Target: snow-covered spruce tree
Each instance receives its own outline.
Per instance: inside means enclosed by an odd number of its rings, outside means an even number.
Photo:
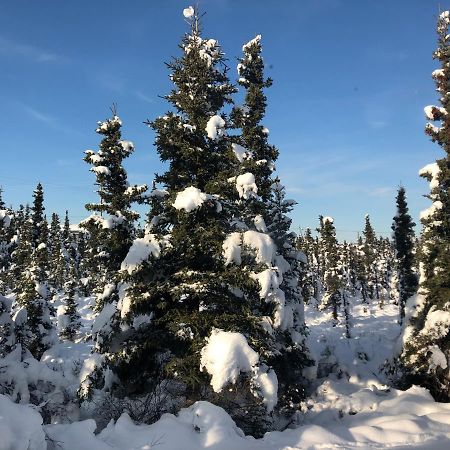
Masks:
[[[36,249],[32,256],[30,264],[23,273],[20,280],[16,299],[17,305],[17,309],[23,309],[26,319],[23,323],[23,329],[18,340],[23,347],[27,348],[36,359],[40,358],[45,350],[46,350],[55,342],[55,331],[50,318],[50,309],[48,301],[48,290],[45,280],[45,274],[39,264],[40,257],[39,253],[41,249]]]
[[[30,210],[29,206],[23,207],[21,206],[14,219],[14,224],[16,235],[16,246],[11,255],[11,265],[8,273],[8,277],[9,284],[13,289],[16,294],[20,291],[20,281],[22,275],[31,262],[31,257],[33,252],[32,241],[32,222],[30,216]]]
[[[320,264],[319,245],[318,238],[312,236],[312,232],[310,228],[306,228],[304,236],[299,236],[297,247],[300,250],[307,256],[307,273],[304,279],[302,291],[305,302],[307,302],[312,298],[316,303],[320,296],[322,289],[322,284],[320,276]]]
[[[14,234],[13,219],[13,211],[5,206],[2,196],[2,190],[0,187],[0,294],[5,294],[8,289],[8,273],[11,263],[11,255],[13,248],[13,242],[12,242]]]
[[[68,276],[68,280],[64,285],[63,309],[59,315],[58,313],[59,325],[59,335],[61,339],[67,339],[73,342],[81,326],[80,316],[78,312],[78,295],[76,275],[75,267],[72,264]]]
[[[91,276],[95,278],[97,299],[96,300],[96,310],[101,311],[106,303],[118,302],[117,273],[123,260],[127,254],[134,238],[134,221],[138,219],[139,214],[131,209],[132,203],[142,201],[142,195],[147,189],[146,185],[139,185],[130,186],[127,180],[127,175],[122,162],[134,152],[134,143],[120,139],[122,122],[113,108],[111,118],[99,123],[95,131],[103,137],[97,153],[91,150],[86,150],[84,160],[92,166],[90,170],[95,174],[96,178],[97,191],[100,198],[100,203],[87,203],[86,209],[95,213],[79,224],[89,232],[91,246],[89,254]],[[64,244],[68,246],[69,232],[67,219],[64,234]]]
[[[277,282],[272,284],[269,294],[264,298],[265,302],[274,303],[274,310],[271,321],[272,329],[268,330],[275,335],[277,352],[269,361],[271,365],[275,370],[278,380],[279,401],[278,410],[286,415],[293,412],[293,408],[303,399],[305,381],[302,376],[303,368],[312,365],[306,345],[305,340],[307,332],[304,317],[304,305],[301,291],[307,268],[307,260],[304,253],[296,249],[296,234],[290,231],[292,221],[288,216],[296,202],[285,198],[285,188],[277,177],[271,187],[271,197],[268,202],[268,208],[267,212],[268,220],[267,228],[270,236],[276,244],[277,248],[274,264],[281,276]]]
[[[400,323],[402,323],[405,315],[405,305],[407,300],[416,292],[418,283],[417,276],[413,271],[414,257],[414,228],[415,224],[408,212],[405,188],[399,187],[396,199],[397,212],[393,220],[392,231],[393,229],[393,240],[395,251],[395,270],[396,270],[399,295],[399,311]]]
[[[169,164],[169,170],[155,180],[164,185],[164,190],[153,189],[151,196],[154,207],[149,217],[145,236],[135,241],[122,266],[128,275],[129,288],[119,306],[124,334],[113,337],[109,362],[119,380],[117,393],[132,395],[150,391],[163,380],[181,388],[187,404],[202,398],[223,406],[248,433],[259,435],[264,431],[268,412],[276,405],[277,377],[269,365],[276,352],[276,339],[263,327],[264,317],[254,313],[262,310],[261,289],[268,289],[275,274],[273,267],[275,245],[266,233],[248,230],[247,234],[233,231],[237,185],[228,181],[235,165],[230,139],[226,134],[227,118],[221,109],[231,101],[230,96],[236,90],[228,81],[223,54],[216,40],[202,38],[198,18],[193,8],[186,8],[192,31],[184,37],[181,45],[182,55],[168,64],[175,87],[167,97],[174,110],[150,123],[156,132],[156,146],[161,159]],[[258,273],[253,275],[245,265],[256,258],[259,262]],[[268,304],[267,315],[272,313],[273,307]],[[266,283],[259,287],[254,278]],[[246,193],[253,184],[242,188]]]
[[[11,316],[12,310],[12,300],[0,294],[0,358],[2,358],[9,354],[13,349],[16,343],[15,326]]]
[[[39,182],[33,194],[33,204],[31,209],[32,215],[31,214],[32,224],[32,244],[33,248],[35,248],[42,243],[47,243],[46,239],[48,235],[48,225],[45,219],[44,210],[45,212],[44,201],[44,193],[42,184]]]
[[[243,46],[243,55],[237,67],[239,78],[238,83],[245,91],[244,103],[240,106],[234,107],[231,115],[233,126],[241,131],[239,135],[233,137],[232,149],[235,157],[236,176],[231,178],[232,183],[236,183],[237,203],[236,230],[242,232],[243,241],[254,232],[256,236],[262,236],[267,232],[278,248],[272,268],[271,285],[261,291],[261,305],[257,314],[265,316],[265,325],[276,341],[276,349],[275,356],[267,362],[274,368],[278,378],[279,396],[277,411],[288,415],[290,408],[302,399],[303,389],[302,369],[308,364],[307,352],[304,344],[305,328],[303,313],[303,299],[300,292],[299,279],[306,269],[304,255],[295,249],[295,234],[289,232],[291,221],[287,215],[292,209],[294,202],[285,199],[285,191],[278,178],[273,180],[274,163],[278,156],[278,150],[268,142],[268,129],[261,124],[265,116],[267,101],[264,90],[272,85],[272,80],[265,77],[260,34]],[[260,272],[259,261],[246,260],[246,267],[255,273]]]
[[[428,196],[432,203],[430,207],[421,213],[422,231],[420,255],[421,255],[419,289],[418,294],[407,304],[405,321],[408,325],[404,334],[404,350],[401,358],[409,373],[408,382],[428,387],[436,399],[449,401],[450,397],[450,379],[448,375],[450,364],[450,116],[448,112],[450,108],[450,38],[448,32],[450,21],[450,11],[445,11],[439,15],[437,27],[438,35],[438,47],[432,56],[440,62],[441,67],[432,73],[436,84],[442,106],[427,106],[424,111],[428,119],[440,122],[440,127],[427,123],[426,132],[432,140],[440,145],[444,152],[444,156],[435,162],[424,167],[419,174],[430,182],[430,192]]]
[[[66,272],[66,261],[64,256],[61,238],[61,229],[59,217],[56,213],[53,213],[50,224],[48,244],[49,260],[49,283],[51,287],[57,291],[61,290],[64,283]]]
[[[320,216],[320,227],[318,230],[320,233],[320,243],[323,254],[322,259],[324,262],[324,274],[323,278],[325,293],[321,301],[321,309],[331,309],[335,326],[338,322],[339,311],[341,307],[342,297],[342,275],[340,267],[339,249],[333,218]]]
[[[367,282],[368,294],[369,298],[379,300],[380,298],[380,283],[378,263],[377,257],[379,256],[378,249],[378,241],[374,230],[370,221],[370,216],[366,213],[365,220],[365,224],[363,233],[364,237],[363,251],[364,255],[364,262],[365,278]]]
[[[233,126],[241,130],[240,134],[234,138],[232,148],[236,158],[237,172],[236,183],[242,185],[255,183],[258,192],[247,191],[240,199],[240,218],[250,228],[258,228],[254,221],[261,217],[267,222],[267,204],[272,194],[274,163],[278,156],[278,149],[268,143],[268,129],[261,124],[266,112],[267,100],[264,90],[272,85],[272,80],[264,76],[264,62],[262,56],[261,36],[258,35],[243,46],[243,55],[237,66],[239,78],[238,83],[245,91],[245,97],[243,105],[233,107],[231,115]]]

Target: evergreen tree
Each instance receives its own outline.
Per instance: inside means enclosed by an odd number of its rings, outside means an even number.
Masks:
[[[380,284],[379,271],[377,257],[379,255],[378,250],[378,243],[376,235],[370,221],[370,216],[366,213],[365,220],[365,225],[363,233],[364,237],[363,251],[364,255],[364,262],[365,278],[367,282],[368,294],[369,298],[379,300],[380,298]]]
[[[444,155],[434,163],[424,167],[419,174],[430,182],[430,193],[427,197],[431,200],[432,205],[420,214],[423,228],[421,241],[419,293],[415,298],[415,304],[411,303],[408,324],[404,337],[405,344],[402,359],[409,373],[409,382],[426,386],[436,398],[446,400],[450,398],[450,382],[448,376],[448,368],[450,364],[450,194],[450,118],[448,112],[450,108],[450,43],[448,32],[450,21],[450,11],[444,11],[439,17],[437,26],[438,36],[438,47],[432,56],[440,62],[441,67],[432,73],[439,93],[441,106],[427,106],[424,111],[428,119],[441,122],[440,128],[428,123],[425,132],[442,147]]]
[[[121,267],[128,287],[118,306],[122,322],[120,328],[111,339],[109,362],[120,382],[116,390],[117,394],[128,395],[151,391],[160,380],[169,380],[181,387],[187,402],[206,398],[224,407],[247,432],[261,434],[268,419],[266,410],[273,410],[274,400],[264,396],[264,382],[276,389],[277,375],[271,365],[276,358],[277,344],[269,319],[273,313],[274,302],[266,304],[262,301],[281,279],[274,266],[275,244],[267,233],[234,228],[237,212],[236,199],[250,198],[256,191],[254,182],[239,184],[236,177],[229,181],[236,167],[231,138],[226,133],[230,123],[221,108],[231,102],[230,95],[236,91],[228,80],[224,57],[216,40],[202,38],[197,13],[191,17],[191,32],[184,37],[181,47],[183,54],[168,64],[175,87],[166,98],[175,110],[149,124],[156,132],[156,144],[161,160],[168,163],[168,171],[156,177],[156,182],[163,184],[164,189],[153,189],[150,195],[152,206],[144,236],[135,240]],[[207,359],[208,347],[216,338],[228,335],[230,345],[236,338],[242,345],[250,346],[257,356],[250,370],[242,368],[240,373],[220,386],[216,383]],[[247,267],[248,262],[253,268],[255,259],[258,264],[254,274]]]
[[[0,358],[7,356],[13,349],[16,343],[15,331],[15,327],[11,315],[12,301],[8,298],[0,295]]]
[[[33,194],[33,204],[31,209],[32,213],[31,217],[33,226],[32,227],[32,245],[35,249],[40,243],[46,243],[47,231],[47,224],[45,220],[44,211],[45,210],[44,203],[44,194],[42,185],[39,182]]]
[[[396,199],[397,209],[397,213],[393,220],[392,231],[393,229],[393,238],[395,250],[397,279],[399,294],[399,309],[400,323],[402,323],[405,315],[405,306],[407,299],[411,297],[416,291],[418,282],[417,277],[413,270],[414,258],[414,232],[413,228],[415,224],[408,212],[405,189],[400,186]]]
[[[326,292],[322,299],[322,308],[331,308],[333,320],[337,324],[339,311],[341,306],[342,296],[342,274],[340,270],[340,263],[338,243],[336,237],[336,233],[333,218],[320,216],[320,227],[318,230],[320,233],[320,242],[323,253],[324,269],[324,285]]]
[[[49,231],[48,248],[49,246],[48,252],[50,257],[49,264],[49,280],[50,284],[54,289],[58,290],[62,289],[64,283],[66,271],[66,261],[63,252],[61,227],[60,225],[59,216],[55,213],[53,213]]]
[[[8,272],[11,262],[11,254],[13,250],[14,222],[13,211],[6,207],[2,197],[2,190],[0,187],[0,294],[5,293],[8,289]]]
[[[112,113],[112,118],[102,122],[98,122],[97,133],[103,136],[97,153],[91,150],[86,150],[84,160],[92,166],[90,170],[95,174],[100,202],[87,204],[85,209],[95,212],[80,224],[89,232],[91,243],[89,256],[91,260],[90,269],[97,285],[97,295],[96,308],[99,312],[103,309],[105,302],[110,303],[118,300],[117,286],[112,290],[108,288],[108,296],[104,289],[110,283],[117,284],[117,272],[130,247],[134,237],[134,222],[140,215],[131,209],[132,202],[142,202],[142,195],[148,187],[144,185],[139,185],[130,186],[127,180],[127,175],[122,162],[134,152],[134,143],[120,139],[122,122],[113,108]],[[70,236],[68,220],[66,217],[64,232],[64,241],[67,247]]]
[[[277,178],[271,187],[272,195],[269,201],[267,216],[271,218],[267,226],[269,234],[277,246],[278,251],[275,259],[276,266],[282,274],[282,281],[272,295],[267,297],[266,301],[275,300],[275,309],[272,321],[273,330],[275,334],[277,349],[277,355],[269,360],[270,364],[275,368],[279,385],[279,411],[285,414],[293,413],[293,406],[298,404],[303,399],[305,381],[302,376],[303,369],[311,365],[305,341],[306,333],[306,327],[304,317],[304,307],[301,289],[306,271],[307,260],[305,254],[295,249],[296,236],[290,229],[292,221],[288,216],[297,202],[285,199],[285,189]]]
[[[65,294],[64,299],[64,322],[60,332],[60,338],[74,341],[74,340],[81,326],[80,316],[77,309],[78,305],[78,295],[75,269],[72,265],[71,267],[68,279],[64,286]]]

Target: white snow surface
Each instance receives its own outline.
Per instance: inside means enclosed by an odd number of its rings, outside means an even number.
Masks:
[[[42,426],[43,420],[39,413],[29,406],[13,403],[9,397],[4,395],[0,394],[0,450],[47,450],[47,445],[45,439],[45,435]]]
[[[388,302],[381,310],[377,304],[369,305],[366,312],[359,300],[352,301],[353,325],[351,329],[352,339],[346,339],[342,322],[333,327],[333,321],[313,305],[306,305],[306,320],[309,328],[308,345],[317,364],[303,373],[317,386],[311,396],[302,406],[299,424],[284,431],[267,433],[261,440],[245,436],[223,409],[208,402],[197,402],[175,415],[165,414],[155,424],[134,424],[126,412],[98,433],[96,421],[92,419],[43,426],[39,411],[27,405],[13,403],[8,395],[0,395],[0,450],[151,450],[307,450],[378,450],[392,448],[399,450],[448,450],[450,446],[450,404],[436,403],[427,390],[416,386],[404,391],[390,388],[378,368],[395,353],[401,329],[397,322],[399,307]],[[83,379],[102,361],[89,353],[94,342],[83,339],[76,343],[62,342],[50,348],[39,362],[28,358],[26,371],[13,360],[0,359],[0,366],[16,367],[11,374],[16,380],[21,377],[34,383],[37,378],[51,380],[52,384],[71,385]],[[231,381],[236,371],[257,365],[258,357],[243,336],[232,338],[222,336],[230,365],[218,361],[212,345],[205,353],[205,363],[218,375],[216,387]],[[270,411],[270,393],[275,391],[275,374],[269,370],[251,371],[255,388],[259,385],[260,393]],[[93,297],[79,299],[82,326],[81,333],[87,336],[95,316],[92,311]],[[428,325],[438,325],[449,317],[440,310],[441,322],[432,310],[427,317]],[[429,347],[434,363],[442,367],[446,365],[438,348]],[[82,362],[77,372],[73,371],[76,361]],[[226,332],[216,329],[216,336]],[[219,344],[215,351],[222,351]],[[48,447],[44,436],[49,438]]]
[[[248,344],[247,340],[242,334],[234,332],[228,332],[218,329],[214,329],[201,351],[201,357],[200,370],[206,370],[211,376],[211,385],[215,392],[221,392],[224,387],[229,383],[234,384],[237,380],[240,372],[251,372],[259,361],[259,355]]]

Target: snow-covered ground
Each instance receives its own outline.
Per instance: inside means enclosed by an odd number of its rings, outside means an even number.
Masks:
[[[42,425],[42,418],[37,410],[31,406],[13,403],[7,396],[0,395],[0,450],[42,450],[46,449],[77,450],[146,450],[150,449],[165,450],[281,450],[310,449],[374,449],[393,448],[397,449],[448,450],[450,446],[450,404],[436,403],[425,389],[414,387],[406,391],[400,391],[387,386],[379,368],[393,353],[400,330],[396,322],[397,310],[394,305],[387,305],[382,309],[375,305],[366,312],[360,303],[353,307],[352,339],[346,339],[343,326],[334,327],[326,315],[312,307],[307,307],[306,316],[310,331],[309,344],[313,355],[319,363],[317,369],[320,376],[327,375],[315,381],[315,390],[304,404],[297,428],[278,432],[269,432],[260,440],[245,436],[222,409],[206,402],[198,402],[175,416],[168,413],[152,425],[135,425],[126,413],[97,434],[95,421],[90,419],[69,424]],[[74,382],[69,372],[75,358],[84,361],[88,358],[90,343],[60,344],[47,352],[43,359],[53,368],[63,371],[69,382]],[[83,331],[88,331],[93,318],[89,300],[83,300]]]

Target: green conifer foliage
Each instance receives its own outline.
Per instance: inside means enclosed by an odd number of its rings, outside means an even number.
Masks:
[[[9,354],[14,347],[16,343],[15,328],[14,323],[11,316],[12,302],[9,298],[0,295],[0,357],[2,358]]]
[[[49,263],[49,284],[57,291],[62,289],[65,280],[66,272],[66,261],[64,256],[61,238],[62,238],[61,228],[59,218],[57,214],[53,212],[50,226],[48,243]]]
[[[97,153],[91,150],[86,150],[84,160],[92,166],[90,170],[95,174],[100,202],[87,204],[85,209],[95,212],[80,224],[90,233],[90,250],[89,254],[91,275],[96,281],[98,293],[96,307],[98,311],[102,310],[105,302],[117,301],[117,290],[113,290],[109,296],[103,295],[103,291],[106,285],[111,282],[116,283],[117,272],[131,245],[134,235],[134,222],[140,215],[131,209],[132,202],[142,202],[142,195],[147,189],[146,185],[139,185],[130,186],[127,180],[127,175],[122,162],[134,152],[134,143],[120,139],[122,122],[113,108],[112,118],[98,124],[96,132],[103,137]],[[64,234],[64,244],[69,247],[70,232],[67,218],[65,223]]]
[[[41,183],[38,183],[37,187],[33,193],[33,198],[32,213],[31,217],[33,226],[32,227],[32,245],[35,249],[40,243],[46,243],[47,233],[47,224],[45,220],[44,211],[45,210],[44,203],[44,193],[43,188]]]
[[[413,270],[414,258],[414,228],[415,224],[408,212],[405,189],[400,187],[396,198],[397,210],[397,214],[393,219],[393,223],[392,227],[396,261],[396,267],[399,295],[399,309],[400,321],[402,324],[405,314],[405,306],[407,299],[411,297],[416,291],[418,282],[417,277]]]
[[[420,270],[419,291],[410,307],[408,325],[404,339],[405,344],[402,360],[409,372],[409,382],[426,386],[437,399],[449,400],[450,396],[450,382],[448,376],[448,368],[450,364],[450,116],[448,112],[450,108],[450,42],[448,32],[450,21],[450,11],[445,11],[439,15],[437,26],[438,38],[438,47],[433,56],[440,64],[440,68],[434,71],[432,75],[439,93],[441,106],[426,106],[425,114],[429,120],[440,122],[440,128],[428,122],[425,130],[434,142],[438,143],[444,152],[443,157],[423,168],[419,174],[430,182],[430,192],[428,197],[433,204],[420,214],[423,227],[420,252]]]
[[[340,268],[340,261],[338,245],[333,218],[320,216],[320,229],[319,227],[321,246],[323,254],[322,259],[324,262],[324,277],[324,285],[326,292],[322,300],[322,308],[331,308],[333,320],[337,323],[339,311],[341,306],[342,294],[341,289],[343,288],[342,279],[342,274]]]
[[[14,234],[14,218],[13,211],[6,207],[2,197],[2,190],[0,187],[0,293],[4,294],[9,290],[8,281],[8,272],[11,262],[11,256],[14,246],[13,242],[12,242]]]
[[[197,14],[194,15],[190,34],[185,35],[181,44],[182,56],[169,63],[174,89],[166,98],[174,110],[148,124],[156,131],[156,146],[161,160],[168,164],[168,170],[155,178],[164,188],[154,188],[150,194],[151,209],[144,236],[135,240],[122,265],[124,280],[129,285],[118,305],[122,322],[120,330],[111,340],[109,362],[122,384],[116,391],[127,395],[150,391],[161,380],[171,380],[173,386],[182,387],[187,402],[208,399],[226,408],[245,430],[258,435],[263,431],[267,416],[261,389],[261,375],[273,381],[275,374],[270,365],[276,353],[276,339],[263,328],[264,315],[272,314],[274,305],[268,304],[263,312],[259,286],[245,263],[255,259],[256,250],[241,244],[242,265],[226,258],[225,243],[233,238],[240,239],[233,226],[236,210],[237,188],[235,180],[229,181],[236,161],[231,149],[231,140],[227,133],[229,122],[222,108],[230,103],[235,89],[229,82],[223,54],[216,40],[202,38]],[[221,331],[228,333],[239,333],[260,357],[252,373],[244,371],[223,389],[212,388],[210,373],[200,368],[203,353],[210,339]],[[272,242],[267,234],[254,231],[252,236]],[[269,276],[273,271],[260,261],[258,271],[264,269]]]
[[[81,326],[80,316],[77,309],[78,307],[78,295],[76,275],[74,266],[71,266],[67,282],[64,284],[65,295],[63,299],[65,308],[64,313],[64,323],[62,328],[60,331],[60,338],[74,341],[77,334]]]

